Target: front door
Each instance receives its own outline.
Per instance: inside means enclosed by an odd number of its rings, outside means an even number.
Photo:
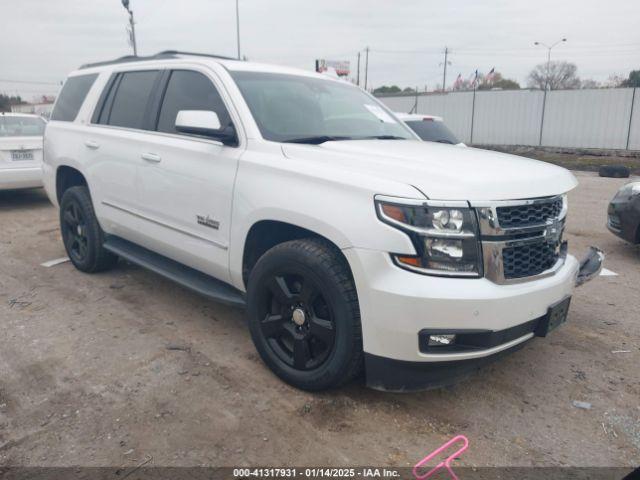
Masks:
[[[157,118],[156,133],[147,135],[149,141],[141,145],[139,153],[141,161],[139,172],[140,197],[142,228],[146,246],[157,252],[225,281],[229,281],[228,255],[232,194],[241,148],[228,146],[204,137],[182,134],[175,129],[176,115],[181,110],[204,110],[216,112],[223,126],[231,122],[229,113],[217,89],[213,78],[203,71],[189,70],[172,70],[169,75]]]

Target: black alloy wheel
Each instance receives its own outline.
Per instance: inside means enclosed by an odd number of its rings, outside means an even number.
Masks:
[[[309,238],[284,242],[275,246],[262,255],[250,273],[247,292],[247,312],[252,339],[262,359],[276,375],[295,387],[307,390],[321,390],[336,387],[345,383],[356,376],[361,369],[363,361],[360,315],[355,285],[346,259],[336,247],[323,239]]]
[[[62,231],[63,239],[69,255],[75,262],[83,262],[86,260],[88,251],[88,239],[86,233],[86,227],[84,215],[76,202],[70,202],[66,207],[62,213],[62,223],[61,227]]]
[[[100,226],[95,214],[88,188],[84,186],[69,187],[63,194],[60,203],[60,225],[63,242],[68,256],[75,267],[83,272],[92,273],[107,270],[117,263],[118,257],[104,248],[105,235]]]
[[[310,370],[318,367],[324,363],[333,349],[335,337],[335,321],[333,313],[317,284],[301,272],[282,271],[275,274],[270,280],[264,293],[264,299],[260,313],[262,319],[260,327],[270,346],[277,356],[288,365],[298,370]]]

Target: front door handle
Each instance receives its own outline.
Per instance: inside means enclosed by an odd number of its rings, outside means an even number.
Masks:
[[[141,153],[141,158],[146,161],[154,163],[158,163],[161,161],[161,157],[159,155],[152,153],[143,153],[142,155]]]
[[[94,149],[94,150],[99,148],[100,145],[95,141],[91,140],[87,140],[86,142],[85,140],[85,145],[87,148]]]

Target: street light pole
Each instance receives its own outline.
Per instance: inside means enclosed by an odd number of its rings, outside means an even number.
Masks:
[[[550,66],[551,55],[551,51],[554,47],[563,42],[565,42],[568,40],[566,38],[562,38],[550,46],[549,46],[542,42],[534,42],[534,45],[538,46],[542,46],[547,49],[547,62],[546,69],[545,88],[545,92],[549,88]]]
[[[365,62],[364,83],[364,89],[367,90],[368,82],[368,73],[369,49],[368,45],[365,49]]]
[[[566,42],[566,38],[562,38],[550,46],[547,45],[541,42],[533,42],[536,46],[540,45],[548,49],[547,56],[547,63],[544,94],[543,95],[543,101],[539,134],[539,146],[542,146],[543,134],[545,111],[546,107],[547,91],[549,87],[550,68],[551,50],[557,45],[563,42]]]
[[[237,56],[238,60],[241,60],[240,39],[240,31],[239,10],[239,0],[236,0],[236,19],[237,41]]]
[[[133,13],[129,5],[129,0],[121,0],[122,5],[127,11],[129,15],[129,20],[131,31],[130,39],[133,48],[134,56],[137,56],[137,46],[135,32],[135,24],[134,20]]]

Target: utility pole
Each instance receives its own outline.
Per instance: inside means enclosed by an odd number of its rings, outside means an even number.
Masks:
[[[239,0],[236,0],[236,19],[237,41],[237,56],[238,60],[241,60],[240,39],[240,31],[239,10]]]
[[[444,56],[444,60],[443,67],[444,65],[443,72],[443,76],[442,91],[445,92],[446,88],[446,76],[448,60],[448,56],[449,50],[448,52],[448,47],[445,47]]]
[[[357,57],[357,74],[356,83],[358,87],[360,84],[360,62],[361,54],[359,50]]]
[[[367,90],[368,78],[368,63],[369,53],[369,49],[368,45],[365,49],[365,72],[364,85],[364,89]]]
[[[129,0],[121,0],[122,5],[127,11],[129,15],[130,31],[130,41],[133,48],[134,56],[137,56],[137,46],[135,32],[135,24],[134,20],[133,13],[129,5]]]

